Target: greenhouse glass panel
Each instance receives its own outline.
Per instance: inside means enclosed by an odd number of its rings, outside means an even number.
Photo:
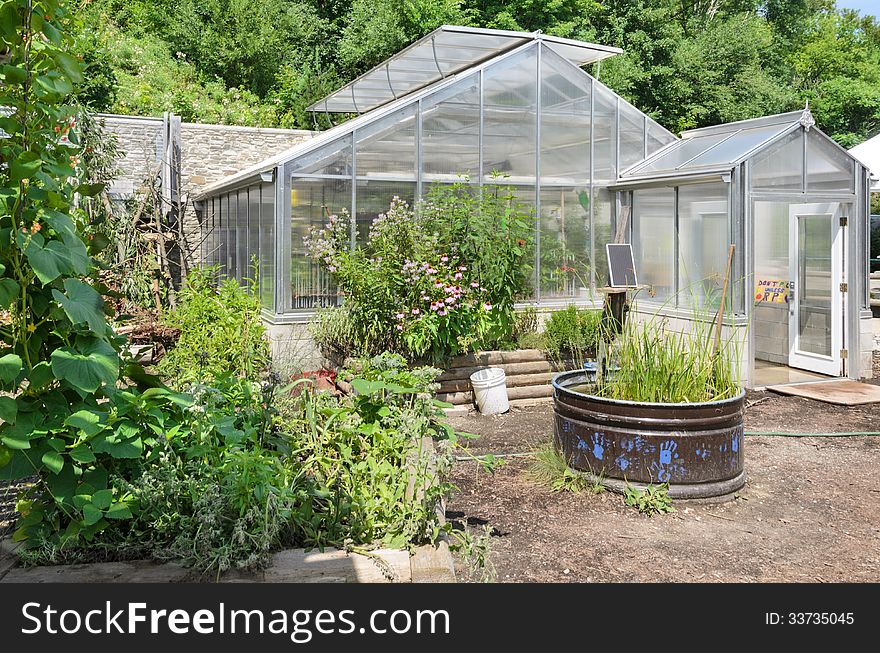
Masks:
[[[480,94],[478,74],[467,78],[422,101],[422,132],[421,139],[423,177],[425,181],[455,181],[462,175],[476,180],[479,173]]]
[[[333,141],[290,162],[287,171],[302,174],[352,176],[352,161],[351,134],[347,134]]]
[[[583,299],[589,297],[590,273],[589,187],[546,187],[541,188],[540,215],[540,287],[542,299],[566,298]]]
[[[730,236],[730,228],[728,204],[729,184],[719,182],[679,186],[678,193],[678,305],[717,308],[720,304],[720,297],[726,266]]]
[[[221,195],[215,198],[217,219],[217,258],[215,262],[219,267],[219,272],[225,275],[227,263],[227,228],[228,212],[225,203],[225,196]]]
[[[707,167],[734,163],[761,145],[775,138],[788,129],[788,125],[777,125],[747,129],[742,129],[728,135],[715,146],[687,162],[681,167],[688,168]]]
[[[260,295],[262,304],[266,309],[274,310],[275,304],[275,241],[275,189],[274,184],[260,184],[260,199]]]
[[[248,275],[249,262],[248,249],[248,192],[246,187],[238,190],[237,197],[237,268],[236,277],[243,285]]]
[[[416,123],[417,105],[411,105],[357,131],[356,170],[358,177],[394,177],[416,180]]]
[[[790,203],[784,202],[755,201],[753,205],[754,227],[754,279],[755,285],[762,281],[786,281],[791,279],[789,252],[789,237]],[[789,304],[755,301],[750,329],[754,332],[755,358],[788,364],[789,357]]]
[[[260,235],[261,231],[260,216],[260,184],[249,186],[248,193],[248,249],[246,277],[252,282],[255,278],[258,282],[260,277],[254,274],[261,275],[262,271],[258,269],[254,271],[254,259],[259,267],[260,255]],[[253,292],[259,296],[259,287]]]
[[[605,189],[594,189],[593,206],[593,228],[594,232],[593,241],[594,247],[593,258],[595,274],[593,282],[597,288],[606,286],[610,283],[606,244],[614,242],[615,237],[613,216],[614,194]]]
[[[415,182],[408,182],[372,180],[362,180],[357,181],[356,242],[360,246],[366,243],[372,223],[379,215],[387,212],[395,195],[405,201],[412,207],[414,200],[416,188]]]
[[[753,191],[790,191],[803,192],[804,154],[804,138],[803,131],[799,129],[784,137],[776,144],[764,151],[756,155],[751,164],[751,185]]]
[[[674,296],[675,292],[675,193],[674,188],[639,189],[633,192],[633,246],[639,282],[650,286],[654,301],[663,302]]]
[[[486,68],[484,75],[483,104],[484,108],[483,161],[483,173],[484,179],[496,171],[507,176],[511,182],[534,182],[536,163],[537,54],[534,48],[530,48]]]
[[[237,193],[227,193],[224,198],[227,220],[227,245],[226,274],[228,278],[236,278],[237,272]]]
[[[854,161],[844,152],[824,141],[820,135],[807,132],[807,153],[806,157],[807,175],[807,191],[829,191],[854,192]]]
[[[500,193],[502,198],[508,200],[511,210],[527,217],[528,220],[534,224],[534,229],[530,246],[533,255],[528,257],[523,265],[524,273],[530,282],[524,300],[537,300],[536,285],[535,285],[537,270],[536,265],[538,256],[537,227],[537,221],[535,217],[536,190],[534,185],[509,185],[502,179],[495,183],[490,182],[483,185],[483,192],[495,192]]]
[[[645,122],[644,115],[626,102],[621,100],[619,104],[619,145],[620,149],[619,156],[619,169],[624,169],[644,159],[645,155]]]
[[[541,173],[542,183],[588,183],[590,171],[590,112],[591,78],[572,74],[572,64],[545,48],[542,55],[541,74]]]
[[[599,84],[593,84],[593,185],[611,183],[617,176],[616,158],[617,124],[617,105],[616,96],[605,87]]]
[[[335,305],[339,303],[335,286],[329,274],[307,255],[303,240],[312,227],[319,228],[326,223],[328,214],[340,214],[343,209],[350,211],[352,189],[350,180],[341,179],[300,178],[294,177],[291,181],[291,217],[290,230],[291,260],[289,302],[288,309],[309,309]]]
[[[662,148],[676,140],[676,138],[669,132],[651,119],[648,119],[646,133],[646,148],[647,156],[650,156]]]
[[[727,138],[731,134],[722,134],[714,133],[701,136],[695,136],[678,142],[642,165],[632,169],[628,174],[646,175],[661,172],[673,172],[686,163]]]

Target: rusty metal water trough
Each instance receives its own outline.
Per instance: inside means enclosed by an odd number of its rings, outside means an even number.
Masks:
[[[589,381],[583,371],[558,373],[552,380],[555,419],[554,443],[572,467],[614,491],[623,491],[627,484],[638,487],[648,484],[669,483],[668,495],[673,498],[688,499],[731,496],[745,484],[743,441],[744,391],[734,398],[719,401],[671,404],[624,401],[595,396],[571,389]]]

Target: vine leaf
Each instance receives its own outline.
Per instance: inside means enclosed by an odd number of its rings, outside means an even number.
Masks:
[[[46,241],[40,233],[31,234],[18,231],[17,240],[20,248],[28,259],[36,275],[44,285],[50,283],[63,274],[87,274],[89,266],[89,258],[84,245],[80,239],[66,234],[62,235],[63,243],[55,240]]]
[[[105,341],[95,339],[79,340],[76,348],[66,347],[55,350],[51,355],[51,364],[53,373],[56,378],[64,380],[73,387],[88,393],[95,392],[101,385],[113,383],[118,378],[119,362],[116,351]]]
[[[49,469],[55,474],[59,474],[64,465],[64,459],[58,452],[52,451],[48,451],[43,455],[41,460],[46,466]]]
[[[108,328],[103,313],[104,301],[100,294],[87,284],[75,278],[67,278],[63,283],[65,294],[53,289],[52,294],[55,299],[61,306],[73,324],[86,323],[91,331],[97,335],[104,335]]]
[[[0,309],[7,309],[20,292],[20,285],[15,280],[8,278],[0,279]]]
[[[18,376],[21,371],[23,366],[21,358],[16,354],[6,354],[0,358],[0,382],[4,385],[12,383]]]
[[[17,404],[14,398],[6,396],[0,396],[0,419],[7,423],[14,424],[16,420],[18,411]]]

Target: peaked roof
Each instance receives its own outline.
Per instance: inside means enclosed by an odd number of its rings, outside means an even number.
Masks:
[[[754,119],[722,124],[683,132],[680,140],[673,142],[644,160],[620,172],[621,179],[631,180],[694,174],[732,168],[777,139],[801,127],[811,128],[816,124],[809,109]]]
[[[880,192],[880,133],[878,135],[850,149],[849,153],[857,159],[871,171],[873,177],[871,188],[872,192]]]
[[[438,28],[348,84],[307,108],[311,112],[363,113],[405,96],[427,86],[531,41],[540,40],[557,53],[580,67],[623,52],[618,48],[546,35],[539,32],[530,33],[513,31],[444,25]]]

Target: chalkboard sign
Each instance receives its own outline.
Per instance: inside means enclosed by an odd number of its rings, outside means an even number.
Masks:
[[[615,287],[634,287],[638,286],[635,268],[633,253],[631,244],[609,244],[606,245],[609,266],[610,280],[610,286]]]

